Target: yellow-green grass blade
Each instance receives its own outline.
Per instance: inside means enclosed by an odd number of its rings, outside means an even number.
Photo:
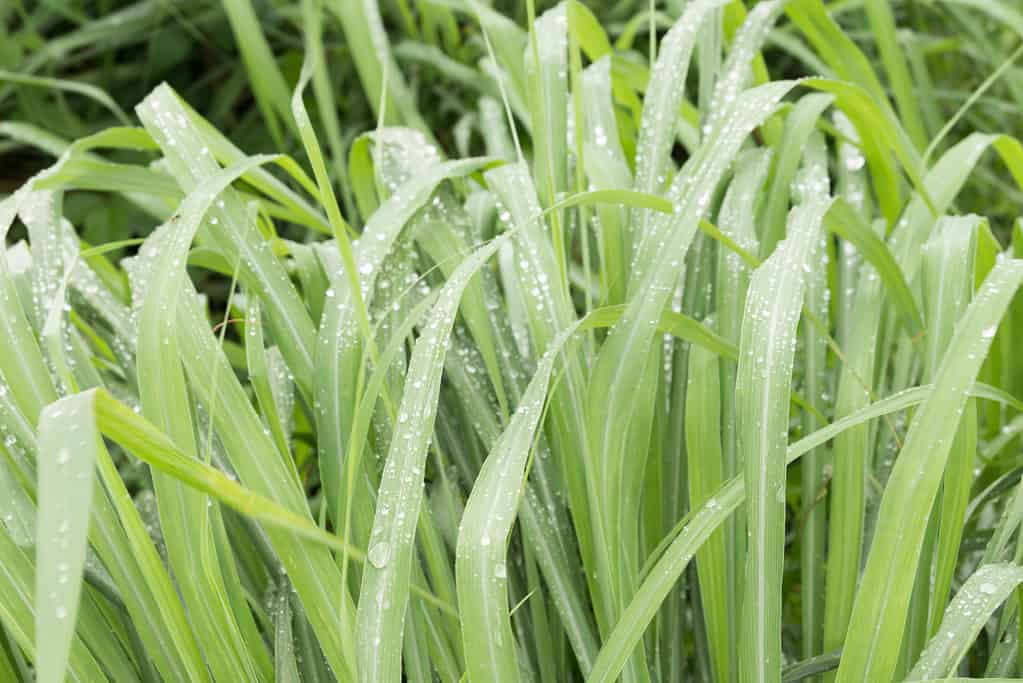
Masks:
[[[42,353],[32,328],[30,319],[19,303],[19,297],[9,271],[6,252],[0,258],[0,329],[8,343],[5,347],[5,356],[10,353],[9,360],[2,367],[6,384],[25,417],[31,424],[35,424],[43,407],[57,398]],[[0,202],[0,231],[5,237],[16,215],[21,196],[15,195]]]
[[[858,212],[844,199],[838,198],[826,217],[825,224],[828,229],[856,248],[862,257],[872,265],[875,272],[881,279],[893,304],[899,312],[908,333],[913,337],[923,333],[923,321],[912,292],[888,245],[862,218]]]
[[[567,142],[568,108],[568,30],[567,5],[562,3],[544,13],[534,22],[530,35],[530,47],[527,51],[526,68],[530,84],[528,100],[534,136],[533,147],[533,177],[537,179],[537,190],[543,206],[550,207],[559,194],[568,190]],[[558,244],[560,225],[555,212],[553,241],[556,255],[559,259],[559,266],[563,268],[563,246]]]
[[[924,377],[931,380],[940,358],[941,350],[947,346],[954,332],[955,322],[960,318],[972,295],[974,286],[977,240],[986,228],[985,222],[975,216],[960,218],[943,218],[937,224],[931,237],[924,246],[922,277],[922,287],[928,320],[928,334],[924,342]],[[970,497],[978,438],[978,417],[976,401],[970,400],[965,407],[960,427],[951,449],[939,499],[932,513],[934,519],[928,532],[934,553],[932,562],[924,560],[928,580],[918,590],[926,597],[927,627],[923,632],[921,640],[930,638],[936,631],[942,618],[958,561],[966,510]],[[924,646],[921,641],[908,648],[911,661]],[[914,617],[919,623],[924,621],[922,604]]]
[[[355,0],[339,2],[333,1],[327,5],[339,18],[367,98],[374,110],[374,114],[386,124],[403,124],[427,132],[428,128],[417,110],[410,90],[392,55],[389,41],[376,0]]]
[[[569,293],[564,286],[534,186],[525,163],[515,163],[486,172],[485,179],[496,196],[499,225],[506,229],[515,228],[513,248],[502,253],[502,271],[511,327],[527,333],[528,339],[523,346],[523,355],[544,353],[560,332],[577,320]],[[565,498],[576,529],[575,534],[583,564],[587,569],[586,583],[591,583],[601,561],[596,554],[606,550],[595,532],[594,500],[595,484],[584,434],[583,389],[585,380],[580,360],[583,352],[569,349],[565,379],[556,387],[550,402],[552,437],[566,455],[558,464],[564,484]],[[594,611],[599,625],[605,610],[603,592],[591,590],[591,598],[595,603]],[[555,554],[538,553],[538,560],[547,569],[553,569],[558,562],[543,563]],[[576,612],[567,622],[576,627],[585,623]],[[524,517],[527,526],[543,516],[532,517],[527,507]],[[585,638],[573,640],[575,646],[582,648]]]
[[[723,4],[725,0],[701,0],[687,5],[685,11],[660,43],[658,58],[650,77],[653,84],[644,100],[642,118],[635,156],[636,177],[634,189],[647,194],[661,195],[667,181],[671,148],[675,136],[676,116],[684,96],[684,82],[699,30],[712,9]],[[637,211],[633,214],[631,231],[641,238],[648,230],[653,217],[646,213]],[[625,246],[633,244],[630,239]]]
[[[0,567],[0,618],[10,638],[32,658],[35,654],[35,621],[36,616],[34,575],[35,569],[30,552],[14,543],[4,528],[0,533],[0,550],[3,554],[4,561]],[[58,663],[63,656],[68,662],[67,678],[76,681],[106,681],[104,673],[81,637],[73,634],[73,639],[69,644],[70,654],[53,653]],[[57,676],[64,676],[64,670],[57,670]],[[66,680],[62,677],[54,679],[49,680]]]
[[[778,82],[746,91],[735,99],[726,126],[714,133],[676,179],[668,196],[676,208],[675,213],[663,219],[646,235],[634,258],[627,307],[620,323],[612,330],[600,351],[590,376],[587,417],[589,446],[593,453],[604,526],[604,543],[614,553],[624,555],[615,568],[616,579],[629,583],[635,559],[627,559],[634,536],[628,518],[638,492],[640,464],[623,457],[633,416],[641,407],[650,405],[651,391],[643,399],[638,395],[643,386],[639,380],[650,366],[656,323],[667,304],[678,277],[678,268],[696,233],[698,221],[709,208],[710,195],[724,174],[727,159],[735,155],[749,131],[769,115],[792,86],[790,82]],[[627,471],[623,469],[626,462],[632,462]]]
[[[292,622],[293,618],[289,596],[289,586],[283,581],[273,598],[272,612],[274,628],[273,636],[274,652],[274,682],[279,683],[300,683],[301,679],[296,658],[295,647],[292,634]]]
[[[349,439],[357,397],[356,387],[363,356],[362,350],[367,341],[361,337],[353,301],[356,293],[351,289],[349,272],[345,269],[336,273],[329,273],[331,285],[327,292],[316,343],[314,363],[319,380],[314,385],[320,472],[329,504],[328,513],[332,518],[337,515],[342,498],[341,477],[343,459],[351,446]],[[397,244],[406,225],[412,217],[430,198],[439,184],[447,179],[463,176],[485,167],[491,160],[487,158],[472,159],[439,163],[407,181],[371,216],[364,229],[358,256],[357,277],[361,291],[372,292],[385,257],[391,248]]]
[[[588,66],[582,73],[581,85],[583,105],[586,113],[585,138],[583,142],[582,169],[590,185],[597,188],[594,192],[613,191],[632,186],[631,174],[621,143],[614,109],[611,58],[606,56]],[[624,301],[626,280],[625,261],[629,249],[624,241],[625,223],[628,219],[628,211],[605,205],[598,205],[595,212],[599,222],[595,230],[600,257],[598,267],[601,279],[603,302],[616,304]],[[582,6],[576,2],[573,7]]]
[[[248,374],[263,419],[270,431],[282,457],[293,463],[285,427],[289,416],[280,413],[271,382],[268,353],[264,346],[264,340],[260,306],[257,299],[251,299],[247,304],[245,326],[245,346]],[[299,474],[293,470],[296,483],[299,483]]]
[[[836,437],[833,449],[834,461],[829,499],[828,536],[828,561],[826,566],[825,605],[823,632],[823,651],[828,652],[842,645],[848,625],[862,561],[867,480],[870,457],[871,433],[869,427],[861,424]],[[855,289],[851,291],[847,322],[848,337],[858,342],[848,346],[838,377],[834,411],[837,419],[859,411],[868,404],[874,390],[878,341],[882,312],[883,283],[874,265],[866,261],[858,270]]]
[[[768,173],[771,153],[767,150],[751,150],[742,154],[737,162],[736,172],[726,192],[718,214],[719,228],[734,242],[753,252],[757,252],[757,240],[755,228],[755,203]],[[717,331],[725,339],[737,341],[740,337],[751,266],[734,252],[719,249],[716,275],[715,298]],[[738,353],[735,347],[736,354],[725,358],[720,364],[722,401],[721,414],[723,474],[730,479],[742,471],[742,456],[737,449],[735,384]],[[725,567],[728,574],[729,623],[738,624],[742,577],[746,541],[745,521],[740,514],[729,520],[727,525],[728,559]],[[734,652],[737,644],[734,639],[729,642]]]
[[[864,6],[884,68],[887,73],[887,79],[895,100],[900,116],[906,127],[908,135],[918,150],[923,149],[928,136],[904,54],[905,47],[900,46],[891,5],[887,0],[865,0]]]
[[[916,151],[904,130],[886,102],[880,102],[859,84],[846,81],[817,78],[804,80],[805,86],[835,95],[835,106],[842,111],[856,128],[863,154],[870,169],[874,192],[883,215],[890,224],[894,224],[902,205],[902,194],[896,164],[896,159],[928,208],[937,213],[929,196],[923,178],[925,170]]]
[[[802,656],[809,657],[818,654],[823,616],[823,589],[826,534],[826,507],[818,505],[818,497],[826,482],[827,453],[822,449],[814,449],[804,456],[800,465],[800,518],[801,532],[800,555],[802,611]],[[822,234],[809,258],[810,269],[805,284],[805,309],[815,318],[815,322],[806,321],[801,331],[803,350],[800,362],[803,367],[803,390],[807,403],[813,409],[803,411],[802,424],[805,433],[812,433],[824,425],[821,416],[829,412],[829,376],[827,364],[827,352],[830,291],[827,280],[829,258],[827,239]],[[804,155],[804,169],[793,191],[796,201],[829,191],[830,182],[827,171],[827,151],[823,135],[816,131],[810,136]]]
[[[835,99],[829,93],[811,94],[800,99],[787,116],[782,140],[775,150],[770,184],[767,190],[760,228],[760,257],[768,256],[784,235],[786,219],[790,204],[790,188],[796,175],[806,144],[819,119]]]

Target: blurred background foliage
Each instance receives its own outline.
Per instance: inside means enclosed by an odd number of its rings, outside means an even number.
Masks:
[[[285,150],[302,160],[301,147],[285,101],[298,78],[306,41],[303,0],[4,0],[0,5],[0,196],[11,192],[50,161],[67,142],[113,125],[134,123],[133,106],[159,82],[168,82],[199,112],[247,153]],[[398,67],[388,88],[399,86],[408,96],[385,110],[386,121],[430,130],[451,157],[484,152],[480,97],[497,95],[496,81],[482,68],[488,55],[471,0],[324,0],[322,40],[333,106],[309,106],[319,132],[329,125],[336,131],[332,170],[352,223],[359,223],[345,171],[350,143],[377,123],[382,70],[365,68],[366,52],[376,50]],[[893,0],[891,7],[923,120],[924,139],[933,139],[950,117],[969,104],[940,147],[946,148],[969,131],[997,131],[1017,136],[1023,133],[1023,67],[1016,65],[1014,51],[1023,35],[1023,12],[1013,0]],[[613,41],[617,105],[637,108],[647,75],[650,24],[661,34],[679,14],[686,0],[591,0],[585,3]],[[77,191],[68,197],[66,211],[86,242],[99,243],[146,234],[153,223],[115,195]],[[998,232],[1006,235],[1022,198],[993,154],[960,197],[956,210],[990,216]],[[783,18],[769,38],[765,61],[773,79],[831,73],[796,28]],[[841,0],[825,4],[834,18],[872,61],[876,73],[886,73],[862,0]],[[528,24],[527,0],[479,0],[523,28]],[[362,30],[375,22],[383,27],[384,42]],[[537,14],[555,3],[536,0]]]

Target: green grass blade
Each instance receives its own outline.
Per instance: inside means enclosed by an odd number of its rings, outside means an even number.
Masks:
[[[350,2],[330,2],[329,6],[339,18],[366,95],[376,117],[382,117],[385,124],[401,123],[427,133],[428,129],[416,108],[411,92],[392,55],[388,38],[383,24],[377,0],[355,0]],[[382,103],[384,112],[379,111]]]
[[[849,630],[837,679],[840,683],[870,679],[888,679],[894,671],[926,522],[926,517],[907,512],[911,510],[928,509],[933,504],[955,432],[971,386],[1011,297],[1023,279],[1023,262],[1003,259],[990,274],[959,324],[938,370],[934,393],[915,416],[905,443],[890,477],[878,514],[878,527],[853,609],[851,623],[861,626]]]
[[[398,409],[397,425],[392,440],[378,494],[377,510],[368,550],[369,565],[364,570],[356,623],[360,680],[397,682],[400,678],[400,657],[414,546],[415,527],[422,498],[422,476],[428,441],[432,433],[446,345],[462,293],[472,276],[501,245],[499,239],[482,248],[464,262],[448,281],[432,314],[425,333],[415,345],[406,381],[407,390]]]
[[[802,536],[800,549],[802,608],[802,653],[805,658],[819,653],[820,634],[823,621],[823,589],[826,534],[826,508],[818,505],[818,497],[826,482],[827,453],[822,449],[816,449],[803,456],[800,466],[800,482],[801,500],[800,518]],[[805,308],[816,319],[816,324],[806,321],[801,331],[803,343],[803,385],[807,403],[814,409],[804,411],[802,422],[805,433],[812,433],[821,427],[823,422],[818,416],[828,411],[829,383],[827,352],[830,291],[827,280],[829,260],[827,238],[822,238],[816,243],[807,263],[812,264],[805,285]],[[794,189],[794,194],[806,195],[826,192],[830,184],[827,172],[827,151],[823,135],[816,131],[810,138],[805,154],[803,177]],[[825,333],[821,332],[820,325],[824,325]]]
[[[702,507],[687,514],[666,538],[663,547],[653,552],[642,582],[621,618],[604,642],[591,673],[587,678],[588,683],[614,681],[665,598],[702,545],[742,504],[745,497],[743,476],[739,475],[726,482]],[[786,463],[791,464],[811,450],[829,441],[849,429],[857,427],[869,421],[919,404],[933,395],[934,385],[928,385],[906,390],[877,401],[854,413],[846,416],[790,445],[786,454]],[[971,395],[998,400],[1009,398],[978,385],[969,390]]]
[[[688,4],[685,11],[661,42],[658,57],[651,74],[652,87],[644,100],[640,136],[637,144],[635,158],[636,172],[635,189],[646,194],[661,194],[669,172],[669,157],[675,133],[676,118],[684,95],[684,82],[696,40],[698,31],[712,9],[722,4],[724,0],[701,0]],[[638,211],[633,217],[631,231],[641,236],[647,232],[652,216]]]
[[[844,640],[851,613],[862,560],[866,502],[866,486],[870,456],[870,429],[866,426],[857,426],[837,437],[833,446],[834,461],[829,505],[828,536],[829,545],[826,572],[823,648],[825,652],[838,648]],[[848,347],[837,382],[835,416],[841,418],[860,410],[870,402],[876,369],[878,339],[882,316],[883,286],[874,264],[867,262],[860,265],[856,286],[852,293],[848,317],[848,335],[859,342]]]
[[[729,126],[716,132],[702,148],[691,171],[680,173],[668,196],[676,206],[676,212],[665,219],[646,235],[636,254],[629,291],[630,300],[621,321],[611,332],[600,351],[589,380],[588,431],[590,447],[594,452],[601,490],[598,495],[607,516],[604,543],[615,552],[628,552],[634,533],[624,511],[636,509],[629,498],[639,494],[638,484],[625,478],[622,469],[625,462],[626,440],[633,415],[649,404],[649,399],[639,399],[638,394],[642,385],[633,379],[641,377],[649,366],[656,322],[666,307],[677,280],[677,270],[696,233],[698,220],[708,208],[710,194],[720,181],[727,159],[731,159],[750,130],[768,116],[792,84],[779,82],[749,90],[736,98]],[[627,583],[634,559],[621,562],[622,579]],[[634,462],[628,469],[634,475],[643,468]]]
[[[221,0],[223,5],[249,78],[259,109],[278,148],[283,146],[282,123],[294,133],[296,129],[290,114],[288,88],[275,60],[250,0]]]
[[[56,429],[54,424],[69,421],[75,425],[78,407],[73,399],[49,405],[40,416],[40,440],[38,466],[39,488],[39,512],[36,530],[37,563],[36,580],[36,610],[35,631],[37,635],[36,652],[46,654],[37,658],[37,677],[43,683],[58,683],[63,680],[78,614],[93,489],[95,442],[99,437],[95,429],[78,431]]]
[[[993,613],[1013,592],[1023,580],[1023,567],[1006,564],[988,564],[980,567],[967,579],[946,611],[940,626],[905,680],[910,681],[936,679],[956,673],[959,664]]]
[[[721,403],[719,362],[717,357],[705,348],[693,347],[689,355],[688,384],[686,392],[685,427],[690,508],[702,507],[725,480],[720,438],[720,409]],[[725,529],[713,534],[695,555],[700,583],[700,596],[710,647],[715,680],[730,681],[733,656],[731,640],[734,625],[730,622]]]
[[[242,199],[234,190],[228,190],[221,198],[225,206],[214,206],[204,226],[213,246],[231,263],[244,263],[245,267],[239,269],[239,280],[254,290],[262,293],[274,335],[304,395],[311,396],[312,376],[312,348],[315,331],[308,312],[280,261],[270,250],[263,248],[264,239],[250,220]],[[219,168],[201,134],[172,90],[165,85],[159,87],[140,104],[137,111],[147,129],[159,143],[174,177],[186,192],[207,183]]]
[[[976,217],[940,219],[930,240],[924,245],[922,285],[928,317],[928,335],[925,341],[924,371],[926,379],[932,379],[942,351],[952,338],[956,321],[960,318],[971,297],[974,285],[975,243],[985,223]],[[933,514],[934,554],[933,565],[926,567],[927,575],[934,574],[932,586],[929,581],[921,590],[927,590],[929,607],[927,637],[935,633],[942,618],[959,557],[966,509],[969,502],[977,447],[977,401],[970,400],[965,408],[960,428],[952,446],[939,500]]]
[[[926,145],[927,133],[904,55],[904,49],[899,43],[892,8],[887,0],[865,0],[864,6],[888,79],[900,115],[906,126],[908,135],[919,151]]]
[[[314,359],[317,376],[322,379],[314,385],[315,416],[318,433],[319,465],[327,497],[329,516],[337,515],[342,497],[341,460],[350,448],[349,437],[357,398],[356,389],[364,339],[359,336],[360,326],[353,303],[357,293],[351,289],[349,272],[345,270],[333,274],[318,332]],[[489,163],[487,157],[439,163],[407,181],[372,215],[363,230],[366,239],[360,243],[357,277],[361,291],[372,292],[385,258],[414,214],[426,203],[441,182],[477,171]]]
[[[746,566],[746,585],[743,599],[742,642],[739,665],[743,681],[780,681],[782,663],[780,635],[784,533],[785,467],[783,455],[787,439],[788,407],[797,325],[802,307],[805,283],[804,272],[830,201],[815,193],[791,213],[788,234],[782,246],[752,276],[744,317],[736,384],[738,446],[744,453],[748,507],[749,547]]]
[[[166,229],[158,232],[150,241],[151,248],[159,249],[160,255],[152,270],[139,314],[139,330],[137,351],[140,395],[144,415],[165,432],[182,451],[199,455],[184,372],[178,357],[177,320],[170,313],[176,310],[186,275],[184,265],[188,249],[203,219],[223,192],[246,171],[273,159],[265,156],[251,158],[217,173],[210,180],[189,194]],[[242,633],[250,616],[247,610],[236,615],[230,607],[224,573],[218,567],[218,552],[214,544],[213,530],[220,524],[219,515],[209,509],[207,496],[186,487],[174,478],[155,472],[153,477],[169,559],[176,575],[194,577],[180,586],[198,639],[203,645],[207,661],[216,678],[243,673],[250,680],[267,680],[270,672],[270,658],[258,642],[247,644]]]
[[[771,181],[763,208],[760,245],[760,253],[763,258],[769,255],[784,235],[786,219],[789,207],[789,190],[794,179],[808,139],[815,128],[818,120],[835,99],[829,94],[821,93],[806,96],[799,100],[787,117],[782,141],[775,152]]]
[[[130,120],[120,107],[107,92],[93,85],[64,79],[52,78],[0,70],[0,83],[5,82],[77,93],[94,100],[109,110],[121,124],[127,126],[131,125]]]
[[[515,642],[510,622],[507,588],[507,556],[508,537],[516,517],[525,480],[527,459],[535,439],[553,366],[563,343],[576,328],[571,327],[553,343],[541,361],[510,422],[491,450],[477,478],[465,507],[459,531],[456,567],[463,642],[465,647],[469,681],[520,681]]]

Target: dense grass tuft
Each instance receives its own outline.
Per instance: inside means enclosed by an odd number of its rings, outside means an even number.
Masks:
[[[1023,327],[1023,256],[1021,123],[1023,14],[1006,0],[604,2],[505,0],[204,2],[19,3],[0,9],[0,159],[12,160],[0,193],[0,433],[0,681],[361,681],[715,682],[1013,680],[1022,674],[1020,597],[1023,580],[1023,367],[1015,353]]]

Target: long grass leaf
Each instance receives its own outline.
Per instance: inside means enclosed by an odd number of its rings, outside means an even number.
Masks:
[[[1004,260],[995,267],[960,322],[938,369],[934,398],[929,399],[915,416],[905,443],[891,475],[878,514],[878,528],[852,612],[851,622],[863,626],[849,631],[838,675],[840,683],[867,678],[888,679],[894,671],[911,590],[927,520],[924,516],[907,513],[911,509],[929,509],[933,503],[956,428],[967,398],[967,391],[974,380],[1012,295],[1023,279],[1023,261]]]

